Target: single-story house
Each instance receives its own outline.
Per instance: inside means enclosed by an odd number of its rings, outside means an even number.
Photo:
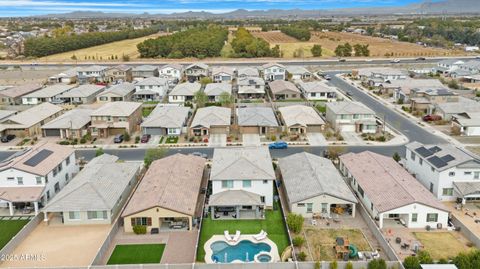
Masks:
[[[5,89],[1,91],[0,92],[0,104],[3,105],[18,105],[22,104],[22,97],[26,95],[42,89],[43,86],[40,84],[25,84],[17,86],[16,86]]]
[[[287,67],[287,73],[289,74],[289,78],[292,80],[308,80],[312,78],[312,72],[308,71],[305,67],[299,66],[291,66]]]
[[[309,106],[301,105],[294,105],[290,106],[279,107],[279,110],[283,119],[287,133],[294,134],[304,134],[313,132],[316,133],[320,133],[323,129],[325,125],[324,121],[316,111],[315,109]]]
[[[202,212],[202,207],[198,204],[200,201],[200,193],[206,160],[203,158],[191,155],[176,154],[152,162],[149,168],[122,213],[124,225],[124,231],[128,233],[132,233],[135,226],[146,226],[148,232],[155,228],[159,231],[182,230],[192,230],[194,225],[194,219],[201,216]]]
[[[196,136],[207,136],[211,134],[228,134],[231,121],[232,113],[230,108],[219,107],[213,106],[202,108],[197,109],[194,117],[190,127],[190,134]]]
[[[4,134],[12,134],[16,135],[20,137],[26,136],[28,137],[42,134],[41,127],[45,124],[52,120],[61,115],[63,109],[59,106],[54,105],[50,103],[44,103],[32,107],[28,109],[10,117],[0,122],[0,131]]]
[[[18,111],[6,110],[0,110],[0,122],[1,122],[14,115],[18,113]]]
[[[408,228],[425,228],[429,226],[433,228],[446,228],[448,223],[449,212],[443,204],[439,201],[419,182],[406,170],[392,158],[368,151],[358,153],[348,153],[340,156],[340,170],[356,193],[363,206],[373,219],[376,221],[380,229],[390,225],[396,226],[398,221]]]
[[[61,95],[69,91],[75,87],[75,85],[55,84],[56,85],[51,85],[23,96],[22,99],[22,104],[27,105],[34,105],[39,104],[45,102],[54,102],[60,100]]]
[[[262,78],[258,77],[243,77],[238,79],[237,83],[238,91],[238,97],[241,98],[245,99],[258,98],[264,98],[266,93],[265,90],[265,82]]]
[[[221,83],[210,83],[206,85],[204,91],[208,98],[209,102],[219,102],[220,100],[220,96],[224,93],[228,93],[231,97],[232,93],[232,85],[229,83],[223,82]]]
[[[71,90],[60,95],[59,98],[65,100],[66,103],[71,104],[90,104],[95,102],[97,95],[103,91],[107,87],[100,85],[88,84],[84,84],[72,89]]]
[[[75,67],[67,70],[58,74],[49,77],[48,81],[50,84],[61,83],[69,84],[76,83],[77,81],[77,74],[81,67]]]
[[[322,81],[313,81],[309,82],[297,81],[297,83],[304,96],[307,100],[314,101],[325,101],[327,102],[336,101],[338,96],[338,90],[334,87],[328,85]]]
[[[446,120],[450,120],[454,116],[458,114],[465,113],[473,113],[480,112],[480,102],[460,96],[458,98],[458,102],[452,102],[440,103],[435,105],[435,114],[442,116],[442,119]]]
[[[386,81],[390,81],[403,79],[407,79],[408,73],[406,70],[386,67],[373,67],[371,68],[363,68],[358,70],[353,73],[358,75],[359,78],[364,81],[370,81],[368,80],[376,81],[376,80],[385,82]]]
[[[188,101],[190,102],[193,101],[194,96],[196,92],[201,90],[202,86],[200,83],[196,82],[187,82],[185,83],[181,83],[175,86],[170,92],[168,98],[169,103],[179,103],[183,104]]]
[[[159,75],[158,67],[157,66],[149,65],[139,65],[141,66],[137,66],[133,67],[132,72],[132,76],[134,80],[143,79],[149,77],[158,77]]]
[[[457,102],[459,101],[459,96],[454,92],[443,86],[439,88],[415,88],[411,89],[410,96],[410,103],[411,111],[423,111],[429,114],[433,112],[434,105],[442,103]]]
[[[190,108],[188,107],[168,105],[163,106],[158,104],[148,117],[141,123],[142,133],[146,134],[155,135],[179,135],[186,131],[186,127],[190,112]]]
[[[122,134],[127,133],[131,134],[133,132],[137,131],[138,127],[142,120],[142,104],[137,102],[124,102],[120,101],[118,102],[114,102],[106,103],[91,113],[91,124],[90,128],[92,136],[107,137],[111,135]]]
[[[356,198],[331,160],[307,152],[303,152],[279,159],[278,166],[280,170],[284,189],[286,194],[287,204],[291,212],[302,215],[307,218],[320,217],[329,218],[338,215],[355,217],[355,207],[357,202]]]
[[[149,77],[139,81],[134,85],[135,87],[134,99],[143,101],[162,100],[165,95],[169,89],[169,84],[167,78],[153,77]]]
[[[238,78],[253,77],[259,77],[259,71],[257,68],[251,67],[245,67],[243,68],[239,68],[237,72],[237,76]]]
[[[359,102],[342,101],[340,102],[331,102],[327,103],[326,108],[326,119],[336,131],[347,132],[370,133],[376,133],[378,128],[378,123],[375,116],[375,112],[363,104]]]
[[[465,112],[452,116],[452,127],[453,129],[458,128],[460,135],[469,136],[480,136],[480,112]]]
[[[267,134],[276,133],[279,128],[278,122],[273,110],[271,107],[264,107],[256,106],[254,107],[243,107],[237,108],[237,116],[238,124],[240,128],[240,133],[256,134],[260,134],[264,135]]]
[[[217,67],[213,68],[211,75],[214,83],[226,82],[230,82],[234,79],[236,71],[236,69],[232,67],[222,66],[221,67]]]
[[[301,93],[299,89],[291,82],[283,80],[275,80],[268,83],[270,90],[271,90],[273,99],[275,100],[296,99],[301,97]]]
[[[58,215],[62,218],[62,224],[69,225],[110,224],[114,221],[128,198],[132,188],[136,185],[137,177],[140,171],[141,163],[137,162],[117,162],[119,158],[113,155],[104,154],[91,160],[53,199],[52,198],[42,210],[47,221],[50,213],[52,218]]]
[[[419,88],[442,88],[443,84],[437,79],[406,79],[404,80],[395,80],[383,83],[380,86],[380,88],[385,89],[389,93],[393,93],[393,99],[397,102],[401,102],[405,103],[409,102],[410,93],[412,89]]]
[[[87,133],[89,127],[91,122],[91,114],[93,111],[93,109],[76,108],[78,109],[73,109],[52,120],[44,125],[42,127],[43,136],[48,137],[59,137],[63,139],[68,138],[80,138]]]
[[[112,86],[101,93],[97,95],[97,101],[100,102],[105,102],[130,101],[132,98],[133,94],[135,90],[135,84],[129,82],[126,82]]]

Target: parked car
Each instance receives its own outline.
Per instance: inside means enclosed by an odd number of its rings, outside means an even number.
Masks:
[[[7,143],[14,139],[15,139],[16,136],[12,134],[8,134],[10,135],[2,136],[1,138],[1,142],[3,143]]]
[[[346,59],[341,58],[340,60],[339,58],[339,62],[346,62]]]
[[[424,57],[420,57],[415,59],[417,61],[424,61],[427,59]]]
[[[204,158],[207,159],[208,157],[208,155],[200,152],[195,152],[191,153],[191,155]]]
[[[288,144],[286,142],[282,141],[278,141],[274,142],[270,144],[269,145],[269,149],[286,149],[288,148]]]
[[[442,119],[443,118],[439,115],[431,114],[427,115],[425,115],[422,119],[427,122],[433,121],[437,121]]]
[[[142,135],[140,142],[141,140],[141,143],[146,143],[150,140],[151,136],[150,134],[146,134]]]
[[[351,97],[352,97],[352,95],[350,91],[346,91],[345,94],[346,96]]]
[[[400,63],[400,59],[393,59],[389,62],[392,63]]]
[[[114,143],[122,143],[124,139],[124,135],[122,134],[118,134],[120,135],[116,135],[114,138]]]
[[[325,75],[324,78],[326,80],[331,80],[331,76],[329,75]]]

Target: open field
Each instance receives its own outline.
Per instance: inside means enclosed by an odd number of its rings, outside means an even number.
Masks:
[[[272,31],[268,32],[255,32],[251,33],[256,37],[261,38],[268,42],[269,43],[273,44],[288,43],[292,43],[301,42],[296,39],[285,34],[279,31]]]
[[[438,260],[442,258],[447,259],[452,258],[456,256],[461,252],[467,251],[470,249],[467,245],[463,243],[450,232],[413,232],[414,235],[420,242],[424,247],[424,250],[428,252],[434,260]]]
[[[133,244],[131,245],[117,245],[114,250],[108,261],[107,265],[124,264],[139,264],[156,263],[160,263],[165,247],[165,244]]]
[[[140,43],[147,39],[155,38],[160,36],[163,34],[156,34],[148,36],[134,39],[129,39],[96,46],[63,53],[47,56],[39,59],[41,60],[50,61],[71,61],[74,54],[78,61],[91,61],[93,56],[95,59],[93,60],[108,60],[108,56],[109,57],[117,55],[118,61],[122,61],[122,55],[128,55],[131,59],[135,59],[139,58],[139,53],[136,46]],[[90,60],[87,58],[90,57]]]
[[[29,220],[0,220],[0,250],[29,222]]]

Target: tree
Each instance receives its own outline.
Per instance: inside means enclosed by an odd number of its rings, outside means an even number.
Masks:
[[[305,240],[302,236],[297,236],[292,239],[292,244],[296,247],[300,247],[304,244]]]
[[[295,38],[301,41],[306,41],[310,40],[311,36],[311,35],[310,31],[308,27],[302,27],[298,25],[294,26],[289,26],[283,27],[281,28],[281,32],[287,35]]]
[[[338,262],[335,260],[334,260],[330,263],[329,268],[330,269],[338,269]]]
[[[321,57],[322,55],[322,46],[318,44],[316,44],[311,48],[311,52],[313,56],[314,57]]]
[[[385,260],[381,259],[373,259],[375,260],[371,260],[368,264],[368,269],[387,269],[387,266]]]
[[[334,160],[338,159],[339,156],[345,152],[346,152],[346,148],[345,147],[337,146],[332,145],[327,147],[327,152],[326,152],[329,159]]]
[[[130,141],[131,138],[129,133],[128,132],[124,132],[124,137],[123,137],[126,142]]]
[[[348,261],[346,265],[345,269],[353,269],[353,263],[350,261]]]
[[[293,213],[289,213],[287,216],[287,224],[290,230],[294,232],[295,233],[300,233],[302,229],[304,221],[304,219],[302,215]]]
[[[209,77],[204,77],[200,79],[200,83],[204,86],[208,84],[213,83],[212,79]]]
[[[395,152],[392,157],[396,162],[399,162],[401,159],[401,157],[398,152]]]
[[[168,148],[149,148],[151,149],[147,149],[146,154],[145,152],[144,163],[145,167],[148,168],[151,164],[154,161],[162,158],[166,156],[168,152]]]
[[[421,269],[420,263],[417,257],[415,256],[410,256],[405,258],[403,264],[405,268],[406,269]]]
[[[104,154],[103,148],[99,148],[96,150],[95,157],[96,157],[100,156]]]
[[[194,100],[198,108],[206,107],[205,106],[205,105],[208,101],[208,97],[204,91],[200,90],[196,92],[195,92],[194,96]]]
[[[432,264],[434,263],[433,260],[430,255],[427,251],[419,251],[417,254],[418,259],[421,265],[422,264]]]
[[[342,45],[338,45],[335,50],[335,55],[339,57],[348,57],[352,56],[352,48],[350,44],[348,43],[346,43]]]
[[[234,102],[233,97],[230,93],[226,92],[222,92],[219,97],[219,101],[222,106],[227,107],[232,106],[230,105]]]
[[[123,54],[122,57],[122,61],[126,62],[130,61],[130,56],[128,55]]]

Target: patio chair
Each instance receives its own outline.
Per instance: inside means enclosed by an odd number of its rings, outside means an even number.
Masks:
[[[232,240],[233,242],[237,242],[240,238],[241,232],[237,230],[234,236],[232,236]]]
[[[228,230],[225,230],[224,233],[225,239],[230,242],[231,240],[232,242],[232,238],[233,239],[231,235],[230,235]]]
[[[262,240],[266,239],[267,235],[267,233],[263,230],[258,234],[253,236],[254,239],[258,241],[262,241]]]

